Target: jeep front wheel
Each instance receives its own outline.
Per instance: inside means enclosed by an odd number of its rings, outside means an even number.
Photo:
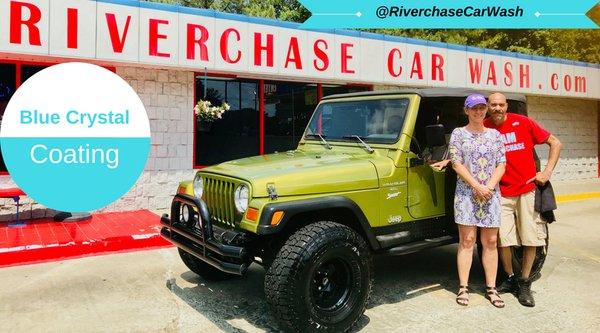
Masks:
[[[346,226],[332,222],[317,222],[304,227],[292,235],[280,250],[265,276],[265,294],[273,313],[289,331],[309,331],[344,332],[350,328],[364,312],[372,290],[372,259],[370,250],[361,236]]]

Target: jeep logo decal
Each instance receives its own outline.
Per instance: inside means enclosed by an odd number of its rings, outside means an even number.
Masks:
[[[402,217],[399,215],[394,215],[396,216],[391,216],[388,218],[388,222],[389,224],[393,224],[402,222]]]

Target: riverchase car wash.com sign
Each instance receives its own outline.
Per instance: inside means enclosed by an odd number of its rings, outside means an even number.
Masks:
[[[347,30],[303,30],[298,28],[299,24],[254,18],[211,11],[135,1],[115,0],[92,1],[80,0],[29,0],[13,1],[1,0],[0,6],[0,58],[8,58],[24,54],[76,59],[87,59],[100,62],[125,63],[189,69],[198,71],[209,70],[252,77],[306,79],[322,82],[359,83],[444,87],[463,87],[543,95],[581,97],[600,99],[600,65],[455,45],[422,41]]]

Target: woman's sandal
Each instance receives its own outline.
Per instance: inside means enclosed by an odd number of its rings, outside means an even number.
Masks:
[[[487,287],[486,285],[486,293],[485,297],[489,300],[491,304],[497,308],[503,308],[505,307],[505,303],[500,297],[496,288],[497,287]],[[492,296],[497,296],[498,298],[499,299],[492,300]]]
[[[469,304],[469,293],[468,286],[466,285],[460,285],[459,288],[459,293],[457,294],[456,301],[459,305],[464,306],[468,306]],[[461,295],[465,295],[467,297],[465,297]]]

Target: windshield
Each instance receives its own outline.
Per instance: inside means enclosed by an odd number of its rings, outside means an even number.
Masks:
[[[356,141],[355,135],[367,142],[376,143],[395,143],[398,139],[409,104],[409,98],[400,99],[383,99],[358,101],[326,102],[318,106],[305,133],[306,139],[319,140],[318,134],[328,141]]]

